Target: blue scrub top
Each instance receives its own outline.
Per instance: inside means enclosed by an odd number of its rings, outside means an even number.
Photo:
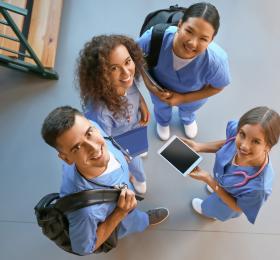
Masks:
[[[116,206],[116,203],[104,203],[97,205],[91,206],[77,210],[67,215],[69,222],[69,231],[71,243],[73,251],[81,255],[91,254],[94,250],[96,241],[96,231],[99,223],[104,222],[108,216],[112,213]],[[62,183],[60,191],[60,196],[62,197],[69,194],[89,189],[103,189],[104,187],[97,186],[89,182],[80,176],[77,172],[75,165],[71,165],[63,164],[63,170]],[[128,184],[129,189],[134,190],[133,187],[129,181],[128,166],[123,154],[113,146],[111,142],[106,140],[108,149],[115,157],[121,165],[122,167],[110,173],[96,177],[93,180],[99,183],[112,186],[117,184],[124,183]],[[128,214],[126,218],[120,223],[120,227],[118,233],[118,237],[121,238],[129,234],[136,232],[141,232],[145,230],[149,224],[148,215],[144,212],[141,211],[136,208]],[[103,136],[107,136],[100,127],[95,123],[91,122],[101,133]]]
[[[190,63],[176,72],[173,67],[173,54],[172,47],[174,36],[177,30],[177,26],[169,26],[165,32],[159,57],[157,66],[152,69],[152,73],[156,80],[164,87],[170,90],[180,93],[186,93],[202,89],[207,83],[216,88],[222,88],[226,86],[230,83],[230,78],[228,60],[227,55],[223,49],[213,42],[209,44],[208,48],[202,53],[196,57]],[[152,28],[150,28],[136,41],[146,56],[150,51],[150,44],[152,32]]]
[[[141,114],[139,109],[140,101],[140,93],[137,87],[135,81],[132,86],[127,90],[127,95],[122,98],[127,99],[128,105],[129,114],[129,118],[118,118],[114,117],[112,112],[108,109],[106,105],[101,103],[97,104],[91,103],[87,104],[84,113],[87,118],[94,121],[98,123],[105,132],[109,135],[115,136],[119,135],[136,128],[140,126],[139,122],[141,118]]]
[[[269,162],[259,176],[251,180],[241,187],[234,187],[234,185],[243,181],[243,177],[239,175],[232,175],[226,176],[229,174],[233,174],[234,171],[246,171],[248,175],[254,175],[259,169],[259,167],[233,165],[232,160],[236,152],[235,138],[234,140],[230,141],[220,148],[216,154],[216,158],[213,171],[214,173],[214,177],[223,188],[236,199],[237,204],[246,216],[249,222],[254,223],[258,213],[263,203],[272,192],[272,185],[274,174],[271,163]],[[224,221],[230,218],[239,216],[240,215],[231,209],[213,192],[202,204],[202,211],[205,215],[217,218]],[[230,121],[227,126],[226,135],[227,139],[236,136],[237,132],[237,121]]]

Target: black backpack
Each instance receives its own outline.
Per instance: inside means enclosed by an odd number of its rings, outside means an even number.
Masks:
[[[140,36],[149,29],[153,26],[150,49],[150,53],[146,58],[145,56],[146,60],[149,70],[157,65],[159,55],[165,30],[172,25],[177,25],[180,19],[181,19],[186,8],[177,6],[179,5],[170,6],[168,9],[163,9],[157,10],[148,14],[145,19],[140,32]]]
[[[72,250],[69,235],[69,225],[68,220],[65,214],[79,209],[85,207],[97,204],[109,202],[116,202],[118,198],[120,190],[91,190],[83,191],[60,198],[58,193],[52,193],[47,195],[43,197],[35,207],[35,212],[38,224],[42,229],[43,234],[46,236],[62,249],[70,253],[75,254]],[[117,242],[117,231],[114,231],[105,243],[99,248],[98,252],[107,252],[116,246]]]

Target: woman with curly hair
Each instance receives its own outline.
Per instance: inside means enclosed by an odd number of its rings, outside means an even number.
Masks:
[[[93,37],[90,41],[86,43],[83,50],[81,50],[78,62],[77,74],[78,78],[82,103],[86,117],[98,123],[108,135],[116,136],[141,126],[148,125],[150,115],[146,104],[137,87],[137,82],[140,76],[140,72],[135,68],[141,68],[144,62],[141,50],[132,38],[121,35],[101,35]],[[142,164],[142,160],[140,156],[135,156],[129,163],[129,169],[132,175],[131,180],[137,193],[144,194],[146,191],[146,179]]]

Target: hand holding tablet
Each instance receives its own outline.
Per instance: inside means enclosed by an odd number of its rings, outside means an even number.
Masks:
[[[181,175],[185,176],[192,172],[198,165],[202,160],[202,157],[180,139],[176,136],[174,135],[159,149],[158,154],[161,156],[178,171]]]

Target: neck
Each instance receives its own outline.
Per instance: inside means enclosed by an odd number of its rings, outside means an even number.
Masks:
[[[248,166],[259,167],[268,162],[268,156],[267,154],[263,154],[265,155],[258,158],[251,160],[241,160],[238,156],[238,154],[236,154],[233,159],[233,163],[234,163],[241,166]]]
[[[98,177],[98,176],[102,175],[102,174],[107,168],[107,166],[101,167],[82,168],[78,168],[78,166],[76,166],[78,172],[84,177],[88,179],[90,179]]]

